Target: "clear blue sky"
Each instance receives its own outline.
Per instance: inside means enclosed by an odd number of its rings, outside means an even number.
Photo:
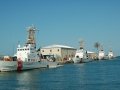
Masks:
[[[41,46],[45,46],[53,44],[62,44],[71,46],[77,48],[79,47],[79,43],[78,43],[81,38],[85,41],[85,45],[86,49],[94,51],[95,50],[94,45],[95,42],[100,42],[103,46],[106,51],[108,51],[110,47],[112,48],[116,55],[120,55],[120,40],[119,42],[120,36],[120,0],[0,0],[0,53],[7,54],[13,54],[13,51],[16,52],[16,47],[19,40],[21,44],[24,44],[26,40],[26,27],[27,27],[33,24],[40,30],[37,34],[37,47]]]

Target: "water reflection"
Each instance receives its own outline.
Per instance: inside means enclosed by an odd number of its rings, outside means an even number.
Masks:
[[[36,70],[26,71],[19,73],[20,74],[16,76],[18,77],[16,78],[18,82],[17,81],[18,84],[18,88],[17,86],[16,90],[24,90],[22,89],[27,90],[39,90],[40,78],[40,74],[43,72],[41,70],[37,69]],[[44,70],[43,69],[43,71],[44,71]]]
[[[19,75],[17,75],[16,79],[18,82],[17,81],[18,87],[15,89],[19,90],[18,89],[20,90],[25,89],[26,90],[30,90],[32,88],[33,84],[35,81],[34,76],[29,72],[21,72],[23,73],[19,73]]]

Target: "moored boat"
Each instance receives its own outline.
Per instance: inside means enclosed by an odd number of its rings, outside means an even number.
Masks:
[[[18,58],[15,60],[0,60],[0,71],[14,71],[18,70],[19,71],[31,69],[44,68],[49,67],[50,64],[49,61],[45,60],[43,62],[40,58],[40,56],[36,49],[35,33],[36,29],[34,26],[30,26],[28,29],[28,36],[27,41],[24,46],[20,47],[22,46],[18,45],[17,50],[16,57]]]
[[[113,56],[113,51],[111,49],[108,53],[108,59],[113,59],[114,55]]]
[[[84,41],[82,39],[80,42],[80,49],[77,50],[75,54],[75,58],[74,56],[73,61],[75,63],[84,63],[92,61],[92,59],[88,58],[88,50],[87,52],[84,48]]]
[[[17,70],[25,70],[29,69],[44,68],[49,67],[50,64],[49,61],[45,60],[41,60],[40,56],[36,49],[36,48],[35,33],[36,29],[33,25],[32,27],[29,27],[28,30],[28,38],[26,43],[22,48],[19,44],[17,50],[17,60],[19,61]]]
[[[75,63],[79,63],[83,62],[84,54],[84,53],[83,49],[79,49],[81,50],[77,50],[74,58],[73,59],[74,64]]]
[[[86,56],[86,54],[84,48],[84,44],[83,46],[84,41],[82,39],[80,42],[80,49],[77,50],[75,54],[75,58],[74,56],[73,61],[75,63],[83,63]]]
[[[105,53],[103,49],[101,49],[98,54],[98,59],[101,60],[105,59]]]

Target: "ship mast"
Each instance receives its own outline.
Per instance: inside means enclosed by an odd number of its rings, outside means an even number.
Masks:
[[[82,40],[80,40],[79,44],[80,42],[80,49],[84,49],[84,41]]]
[[[28,31],[27,29],[28,33],[27,42],[26,44],[30,44],[35,45],[36,48],[36,44],[35,33],[37,31],[36,27],[32,25],[33,26],[28,27]]]

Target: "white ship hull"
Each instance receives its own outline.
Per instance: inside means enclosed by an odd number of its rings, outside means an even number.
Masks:
[[[21,71],[35,69],[44,68],[48,68],[46,67],[51,68],[55,68],[59,66],[57,62],[41,61],[39,62],[23,62],[22,65]],[[17,70],[18,66],[18,62],[16,61],[0,61],[0,71],[3,72],[17,71],[18,69]]]
[[[49,63],[42,61],[40,62],[23,62],[22,66],[21,71],[26,70],[34,69],[43,68],[49,67]],[[1,71],[5,72],[4,71],[8,72],[11,71],[17,71],[18,65],[17,66],[17,61],[0,61],[0,71],[3,72]]]
[[[90,59],[82,59],[82,60],[79,58],[74,58],[73,61],[75,63],[85,63],[93,61]]]
[[[0,71],[16,71],[17,69],[17,61],[0,61]]]
[[[49,66],[47,66],[48,64],[44,62],[24,62],[23,65],[22,70],[28,70],[32,69],[45,68]]]
[[[74,58],[73,61],[75,63],[80,63],[80,58]]]

